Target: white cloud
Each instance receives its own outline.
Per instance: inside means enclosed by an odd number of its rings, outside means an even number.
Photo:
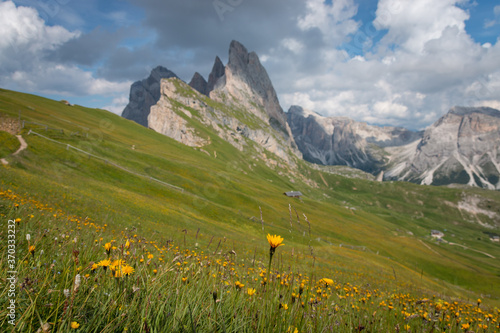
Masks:
[[[320,30],[323,34],[325,41],[330,44],[337,44],[345,40],[348,35],[354,33],[359,27],[359,23],[351,19],[357,14],[357,7],[353,0],[334,0],[331,5],[326,3],[322,0],[308,0],[306,4],[308,13],[305,15],[300,17],[298,21],[298,27],[303,30],[308,30],[316,28]]]
[[[77,67],[56,63],[47,58],[47,54],[69,41],[81,35],[80,31],[69,31],[60,26],[48,26],[40,17],[36,9],[21,6],[17,7],[12,1],[5,1],[0,3],[0,56],[0,85],[6,88],[41,93],[82,96],[90,95],[124,93],[130,88],[130,82],[113,82],[95,77],[92,73]]]
[[[103,109],[107,110],[118,115],[121,115],[122,113],[129,101],[128,95],[122,95],[118,97],[117,97],[112,100],[111,104],[103,107]]]
[[[422,53],[426,43],[434,39],[440,38],[447,27],[457,27],[461,33],[465,31],[465,22],[469,17],[468,13],[454,5],[464,1],[458,0],[442,0],[438,1],[430,0],[404,1],[398,0],[380,0],[378,4],[374,25],[379,29],[388,29],[389,31],[382,41],[383,44],[390,45],[396,44],[409,52],[416,53]]]
[[[324,45],[309,52],[303,49],[303,54],[272,54],[277,60],[289,64],[277,88],[278,92],[285,91],[281,99],[285,109],[292,104],[301,105],[327,116],[346,116],[376,124],[389,124],[418,129],[428,126],[455,105],[469,106],[487,104],[496,107],[495,101],[500,100],[500,69],[497,64],[500,57],[500,43],[482,45],[474,41],[464,28],[470,15],[457,5],[464,1],[448,0],[437,1],[425,0],[404,1],[398,0],[379,0],[374,26],[385,31],[372,31],[367,21],[355,34],[368,31],[366,38],[383,36],[379,42],[367,51],[349,55],[347,60],[342,58],[343,41],[337,40],[337,45]],[[324,22],[334,17],[319,13],[319,9],[327,6],[321,1],[308,1],[310,13],[297,23],[301,28],[313,26],[321,27],[335,24]],[[301,72],[295,68],[294,63],[308,63]],[[321,28],[323,39],[328,39],[328,29]],[[318,62],[320,70],[313,70]],[[308,15],[312,15],[310,20],[306,20]],[[300,43],[304,40],[297,38]],[[370,40],[363,42],[374,43]]]

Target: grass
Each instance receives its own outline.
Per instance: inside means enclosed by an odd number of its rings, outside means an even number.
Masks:
[[[18,331],[35,332],[47,321],[54,331],[67,331],[72,321],[78,321],[81,332],[161,331],[161,326],[177,331],[292,331],[297,327],[300,332],[353,331],[361,324],[368,331],[389,331],[409,325],[409,331],[427,331],[450,324],[450,331],[462,331],[461,325],[470,322],[471,329],[479,331],[479,317],[494,332],[495,308],[500,305],[500,248],[484,235],[492,230],[477,223],[476,218],[498,228],[498,220],[459,211],[455,206],[466,197],[477,196],[489,211],[500,211],[500,193],[478,189],[457,189],[348,178],[311,168],[306,162],[298,161],[294,170],[269,153],[265,155],[278,163],[271,166],[250,142],[245,151],[239,151],[192,118],[190,125],[211,138],[211,145],[204,147],[210,156],[103,110],[67,105],[35,96],[0,89],[0,111],[4,117],[17,117],[20,109],[23,119],[64,131],[27,127],[21,133],[28,143],[28,149],[9,160],[9,166],[0,166],[1,220],[21,218],[16,239],[20,241],[18,267],[20,285],[28,277],[38,285],[32,293],[18,286],[19,304]],[[112,252],[113,259],[123,258],[136,269],[133,275],[118,280],[102,269],[92,274],[89,264],[107,258],[102,246],[113,239],[117,249]],[[277,249],[271,273],[274,288],[262,286],[260,272],[267,269],[269,246],[265,239],[266,233],[283,235],[286,245]],[[81,274],[82,286],[75,296],[72,316],[64,311],[66,300],[62,290],[72,288],[76,274]],[[430,238],[430,229],[444,230],[446,240],[492,254],[496,259],[456,246],[438,243]],[[310,302],[320,278],[330,278],[335,282],[320,303]],[[296,294],[303,278],[310,294],[292,304],[292,293]],[[305,193],[302,200],[286,198],[282,193],[292,189]],[[483,300],[480,308],[494,316],[488,321],[477,313],[477,298]],[[27,232],[38,249],[34,257],[28,254]],[[2,254],[6,253],[7,228],[0,231]],[[152,177],[185,189],[182,193],[146,177]],[[436,322],[436,304],[446,311],[441,321]],[[121,248],[127,239],[133,242],[126,258]],[[277,274],[288,277],[289,287],[281,287]],[[56,143],[29,133],[30,129],[63,144]],[[103,159],[88,156],[66,145],[77,147]],[[3,293],[0,311],[5,311],[8,298]],[[75,264],[73,249],[79,250],[79,264]],[[148,266],[141,259],[147,262],[147,252],[155,256]],[[238,281],[246,286],[240,290],[234,285]],[[257,289],[254,295],[248,295],[247,288]],[[453,316],[459,306],[464,315]],[[55,259],[54,270],[47,269]],[[5,281],[5,268],[0,279]]]
[[[16,309],[15,327],[9,323],[8,309],[2,306],[0,326],[4,332],[70,332],[297,332],[401,331],[408,332],[446,331],[457,332],[469,330],[493,333],[498,328],[499,312],[483,306],[481,300],[469,303],[448,300],[434,295],[426,295],[407,284],[385,276],[375,277],[345,271],[324,269],[322,261],[291,250],[285,237],[285,246],[274,249],[273,261],[269,260],[269,245],[263,236],[256,241],[254,250],[244,246],[233,247],[221,238],[207,244],[207,235],[190,233],[185,237],[178,234],[170,238],[145,237],[134,228],[125,228],[119,232],[87,218],[69,216],[65,212],[35,201],[22,198],[11,191],[0,192],[0,212],[16,229],[15,273],[20,283],[15,295]],[[0,298],[5,305],[11,297],[5,287],[0,294]],[[4,281],[10,275],[3,269],[0,275]],[[8,267],[7,257],[0,259],[3,267]],[[6,246],[2,243],[0,250],[5,254]]]
[[[20,143],[18,139],[13,135],[9,133],[2,131],[0,131],[0,158],[4,158],[12,154],[18,150],[20,146]]]

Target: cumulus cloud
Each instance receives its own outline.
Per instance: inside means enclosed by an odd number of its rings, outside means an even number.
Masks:
[[[0,61],[2,65],[0,71],[0,85],[6,88],[31,92],[72,96],[78,96],[123,93],[129,89],[131,81],[115,82],[100,78],[96,78],[92,72],[84,70],[75,64],[67,63],[68,57],[72,54],[76,63],[83,63],[92,64],[92,59],[86,62],[82,57],[86,57],[83,49],[71,49],[75,42],[83,38],[85,42],[87,37],[79,31],[70,31],[61,26],[48,26],[34,8],[15,5],[12,1],[5,1],[0,3],[0,33],[2,37],[0,41]],[[91,53],[88,49],[86,53]]]

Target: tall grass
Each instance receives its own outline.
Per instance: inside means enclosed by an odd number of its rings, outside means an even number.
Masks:
[[[491,332],[498,330],[499,310],[486,308],[481,302],[465,303],[422,294],[388,278],[373,279],[322,269],[316,259],[287,250],[286,235],[282,246],[276,246],[276,239],[266,241],[264,233],[253,249],[222,242],[210,242],[194,231],[172,235],[166,239],[138,234],[136,229],[101,224],[89,218],[68,215],[65,211],[32,200],[27,202],[11,191],[1,191],[0,196],[0,213],[2,221],[16,220],[16,311],[15,326],[9,325],[8,308],[10,298],[7,287],[0,290],[0,329],[4,332],[288,332],[432,332],[460,332],[464,331]],[[0,230],[0,280],[6,285],[8,275],[7,248],[7,227]]]

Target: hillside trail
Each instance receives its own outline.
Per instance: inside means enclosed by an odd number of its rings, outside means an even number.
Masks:
[[[21,151],[25,150],[28,146],[28,145],[24,139],[21,135],[16,135],[16,136],[20,143],[21,144],[17,151],[12,154],[11,156],[13,156],[18,155]],[[9,164],[8,161],[3,158],[0,160],[3,165],[7,165]]]

